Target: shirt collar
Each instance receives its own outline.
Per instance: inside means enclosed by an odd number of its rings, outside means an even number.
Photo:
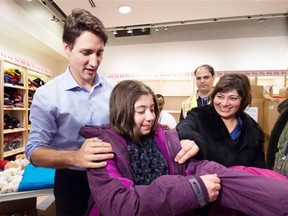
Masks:
[[[64,74],[65,78],[65,82],[63,83],[63,87],[65,90],[69,90],[79,87],[81,88],[72,75],[70,71],[69,66],[68,66],[65,71]],[[91,87],[94,89],[99,86],[102,85],[104,85],[103,81],[101,77],[98,73],[96,73],[94,85]]]
[[[197,90],[196,95],[196,99],[199,99],[200,96],[199,91],[200,90]],[[209,98],[210,94],[211,96],[212,90],[211,92],[207,98]],[[214,87],[213,86],[213,88],[214,88]]]
[[[196,96],[197,101],[200,96],[199,93],[199,89],[198,91],[197,89]]]

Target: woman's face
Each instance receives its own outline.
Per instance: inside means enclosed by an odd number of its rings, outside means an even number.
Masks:
[[[150,95],[144,95],[140,96],[136,103],[135,102],[134,109],[135,109],[134,120],[136,125],[139,130],[140,135],[145,135],[149,134],[154,123],[156,116],[154,110],[154,108],[155,104],[154,104],[152,95],[148,94]]]
[[[214,106],[217,112],[222,118],[227,119],[235,118],[235,114],[238,110],[241,104],[242,97],[241,99],[241,97],[238,93],[236,89],[233,89],[233,90],[223,93],[219,92],[216,94],[213,103],[214,101]]]

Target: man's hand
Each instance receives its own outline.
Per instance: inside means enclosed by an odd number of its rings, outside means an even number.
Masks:
[[[179,163],[181,164],[185,162],[189,159],[193,157],[199,152],[199,148],[194,141],[188,140],[181,140],[180,143],[182,148],[176,156],[174,160]]]
[[[90,138],[85,140],[80,149],[74,152],[74,156],[73,157],[75,161],[75,165],[82,168],[98,168],[105,167],[107,164],[106,160],[111,159],[114,157],[113,151],[112,147],[110,143],[104,142],[101,139],[97,138]]]
[[[216,174],[209,174],[211,175],[206,175],[200,176],[200,177],[204,183],[206,187],[208,194],[209,198],[209,202],[212,202],[216,200],[219,194],[221,187],[221,182],[220,178],[218,178]]]

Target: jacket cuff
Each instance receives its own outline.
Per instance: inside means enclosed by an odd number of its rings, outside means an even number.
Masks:
[[[199,203],[201,207],[205,206],[208,202],[208,193],[205,185],[201,178],[197,176],[198,177],[196,177],[189,179],[188,180],[190,184]]]

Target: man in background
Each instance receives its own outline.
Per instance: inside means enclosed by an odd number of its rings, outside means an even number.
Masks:
[[[159,108],[160,115],[159,116],[158,123],[159,123],[164,126],[164,127],[168,129],[175,128],[176,124],[177,124],[175,118],[168,112],[164,110],[163,109],[165,102],[164,96],[160,94],[156,94],[158,108]]]
[[[197,92],[190,97],[183,101],[181,105],[181,110],[179,122],[180,121],[187,117],[186,116],[188,111],[195,107],[199,107],[207,105],[209,102],[209,97],[211,93],[213,90],[213,85],[215,77],[215,75],[214,68],[209,65],[205,64],[196,68],[194,72],[195,78],[196,80]]]

